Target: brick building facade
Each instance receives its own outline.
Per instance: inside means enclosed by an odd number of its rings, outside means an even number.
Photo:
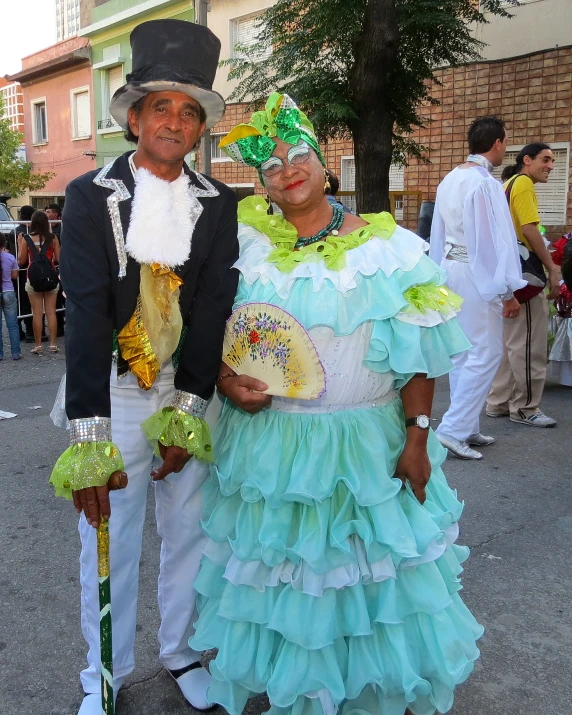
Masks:
[[[509,147],[506,163],[512,163],[516,153],[523,145],[535,141],[543,141],[552,145],[558,155],[559,167],[552,175],[547,185],[537,185],[542,216],[549,235],[557,235],[572,230],[572,197],[569,190],[570,162],[570,145],[572,141],[572,46],[538,52],[514,58],[467,64],[456,68],[441,69],[436,73],[441,85],[433,87],[433,96],[440,101],[439,105],[426,107],[421,112],[432,121],[427,127],[416,132],[414,138],[430,149],[429,164],[413,161],[401,173],[402,188],[407,191],[420,192],[420,196],[403,194],[398,220],[411,228],[416,226],[420,200],[434,200],[437,184],[455,166],[467,156],[466,131],[475,117],[494,113],[506,121]],[[217,152],[215,146],[221,136],[250,115],[244,104],[229,104],[224,118],[212,129],[212,176],[242,190],[238,193],[264,193],[255,170],[232,163]],[[350,182],[346,173],[354,153],[351,141],[331,141],[323,149],[328,166],[340,177],[342,190]]]
[[[405,188],[419,188],[426,199],[433,199],[438,184],[445,174],[466,157],[466,130],[475,117],[490,114],[498,115],[506,122],[509,150],[507,159],[513,157],[517,148],[534,141],[547,142],[563,155],[567,155],[567,171],[555,202],[563,202],[564,222],[559,224],[547,224],[547,231],[553,235],[572,230],[572,197],[569,190],[570,162],[570,144],[572,140],[572,47],[565,47],[511,59],[471,64],[456,68],[440,70],[437,75],[443,86],[434,88],[433,94],[442,104],[425,109],[424,114],[433,121],[429,126],[417,132],[415,138],[421,143],[431,148],[431,164],[412,163],[405,170]],[[556,179],[553,172],[546,188]]]

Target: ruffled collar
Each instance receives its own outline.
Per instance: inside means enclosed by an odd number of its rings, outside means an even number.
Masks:
[[[390,239],[397,227],[393,217],[387,212],[376,214],[365,214],[360,217],[369,224],[343,236],[330,236],[326,242],[318,242],[294,252],[294,247],[298,237],[295,227],[284,219],[283,215],[268,215],[268,203],[261,196],[249,196],[238,203],[238,222],[251,226],[267,237],[274,249],[267,258],[268,262],[275,264],[279,270],[286,273],[290,272],[298,265],[305,262],[324,262],[328,269],[337,271],[343,269],[346,263],[346,252],[362,245],[374,236],[383,239]]]

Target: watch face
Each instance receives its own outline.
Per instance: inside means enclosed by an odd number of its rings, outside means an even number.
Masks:
[[[430,426],[430,422],[428,417],[424,415],[420,415],[417,419],[417,423],[420,428],[426,429]]]

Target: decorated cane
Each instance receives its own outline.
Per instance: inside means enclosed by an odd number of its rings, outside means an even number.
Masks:
[[[100,621],[101,684],[102,708],[102,715],[114,715],[112,636],[111,599],[110,588],[109,547],[109,522],[106,520],[101,522],[97,530],[98,575],[99,587]]]

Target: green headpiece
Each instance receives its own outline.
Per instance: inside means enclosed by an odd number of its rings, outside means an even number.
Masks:
[[[273,136],[292,145],[296,145],[302,140],[312,147],[325,167],[325,164],[313,126],[305,114],[300,110],[292,99],[287,94],[273,93],[269,98],[263,111],[254,112],[249,123],[236,126],[228,135],[223,138],[219,145],[234,161],[254,167],[258,169],[272,154],[276,146]]]

